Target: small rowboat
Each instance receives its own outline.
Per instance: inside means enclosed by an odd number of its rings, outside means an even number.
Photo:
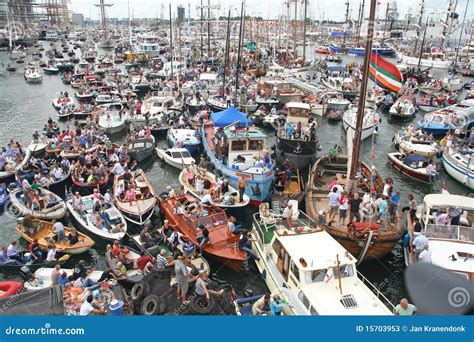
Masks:
[[[70,150],[62,150],[60,154],[60,155],[62,158],[73,159],[77,159],[82,152],[86,153],[87,154],[95,152],[100,146],[101,145],[95,145],[91,147],[91,148],[83,150],[76,151]]]
[[[123,198],[116,196],[116,190],[120,184],[124,182],[123,176],[115,177],[114,186],[114,199],[118,208],[124,215],[127,221],[142,226],[153,214],[157,201],[153,187],[149,182],[142,170],[139,170],[136,175],[135,180],[134,178],[136,193],[136,201],[129,201]]]
[[[414,155],[410,155],[406,156],[399,152],[388,153],[388,159],[391,164],[402,173],[412,178],[416,179],[425,183],[430,183],[428,174],[426,168],[429,164],[429,160],[425,157]]]
[[[127,231],[127,224],[123,216],[114,205],[104,211],[101,216],[104,222],[104,227],[101,228],[96,225],[95,214],[93,208],[93,195],[91,195],[82,197],[82,213],[73,206],[73,197],[67,201],[67,208],[82,231],[86,232],[88,234],[92,234],[96,237],[108,241],[113,241],[122,239]],[[118,225],[123,225],[122,230],[117,229]]]
[[[238,190],[234,188],[229,185],[229,192],[228,192],[220,197],[213,200],[213,204],[221,208],[238,208],[246,206],[250,201],[250,197],[244,193],[243,202],[239,202],[239,194]],[[204,193],[197,191],[195,187],[189,183],[186,177],[186,170],[183,170],[180,174],[179,178],[180,184],[184,186],[187,191],[196,197],[201,201]],[[215,175],[211,173],[206,171],[202,177],[206,180],[210,181],[211,185],[211,188],[215,186],[217,180]]]
[[[132,268],[127,270],[126,278],[122,280],[125,282],[134,284],[139,282],[144,278],[143,272],[139,269]],[[113,273],[118,277],[122,277],[123,275],[117,268],[117,264],[118,260],[113,257],[111,253],[106,252],[105,257],[107,265],[111,268]],[[137,259],[140,257],[140,254],[133,250],[129,248],[127,248],[128,253],[124,257],[132,263],[135,264]]]
[[[109,175],[106,171],[105,174],[99,181],[100,182],[92,182],[90,183],[86,181],[82,180],[78,178],[73,174],[71,176],[72,181],[75,187],[76,187],[80,189],[85,189],[91,192],[93,189],[98,188],[103,188],[107,186],[109,179]]]
[[[16,231],[22,238],[31,243],[36,239],[38,240],[39,247],[46,250],[50,241],[53,241],[56,236],[53,230],[53,223],[48,221],[38,220],[34,220],[34,222],[37,227],[36,231],[32,234],[29,233],[26,228],[22,225],[17,226]],[[93,239],[82,233],[78,232],[79,240],[77,243],[70,245],[69,240],[55,241],[56,246],[58,251],[73,254],[80,254],[89,250],[95,243]],[[64,227],[66,237],[71,232],[71,228],[68,227]]]
[[[20,215],[25,216],[29,214],[33,218],[44,219],[48,220],[57,219],[61,219],[65,215],[66,211],[66,205],[60,197],[48,190],[41,188],[41,193],[43,194],[40,198],[39,202],[40,206],[40,210],[33,210],[25,205],[25,200],[23,190],[22,188],[13,190],[10,194],[10,200],[12,204],[18,211]]]

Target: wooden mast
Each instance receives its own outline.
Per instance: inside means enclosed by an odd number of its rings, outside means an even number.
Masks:
[[[306,47],[306,27],[307,9],[307,4],[308,0],[304,0],[304,10],[303,29],[303,64],[305,63],[306,53],[305,49]]]
[[[241,58],[242,42],[244,31],[244,4],[245,0],[242,1],[241,10],[240,26],[239,39],[239,44],[238,49],[237,62],[235,78],[235,102],[237,102],[239,88],[239,76],[241,65]]]
[[[366,97],[369,74],[369,67],[372,49],[373,37],[374,22],[376,6],[376,0],[370,0],[370,8],[368,24],[368,28],[366,40],[364,60],[362,71],[362,80],[360,88],[358,105],[356,126],[354,134],[350,168],[348,177],[350,183],[354,180],[358,169],[362,131]],[[355,184],[349,184],[349,189],[356,185]]]
[[[228,12],[227,27],[226,37],[225,54],[224,69],[223,82],[223,94],[225,98],[226,79],[228,64],[229,59],[230,41],[230,20],[231,12],[230,7]]]
[[[174,49],[173,45],[173,41],[172,22],[172,17],[171,6],[171,2],[169,5],[169,17],[170,25],[169,23],[170,35],[170,44],[171,62],[171,79],[173,79],[173,49]]]
[[[467,11],[469,7],[470,1],[471,0],[467,0],[462,24],[459,36],[458,43],[456,49],[456,53],[454,63],[454,68],[456,68],[457,64],[459,51],[461,43],[462,38],[462,34],[464,30],[464,27],[466,19]],[[471,24],[471,38],[472,36],[472,22]]]
[[[421,44],[420,52],[419,56],[418,65],[417,67],[419,72],[422,57],[425,41],[426,35],[428,27],[428,24],[429,18],[427,18],[425,26],[425,30],[423,36]]]
[[[360,38],[361,27],[363,22],[364,16],[364,14],[365,0],[362,0],[361,8],[360,11],[360,15],[358,24],[357,37],[357,46],[358,46]]]

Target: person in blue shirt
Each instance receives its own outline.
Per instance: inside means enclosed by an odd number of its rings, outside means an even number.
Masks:
[[[61,285],[65,285],[65,284],[69,283],[69,280],[66,272],[63,272],[60,277],[57,281],[58,284]]]
[[[270,302],[270,310],[273,316],[274,315],[281,315],[282,313],[283,308],[288,304],[284,299],[281,299],[279,295],[275,295]]]
[[[396,220],[397,211],[400,199],[400,191],[396,191],[396,192],[392,194],[389,200],[388,207],[389,214],[389,218],[392,222]]]

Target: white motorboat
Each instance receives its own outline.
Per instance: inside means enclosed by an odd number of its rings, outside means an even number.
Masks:
[[[67,96],[62,92],[57,92],[53,101],[52,104],[55,109],[58,110],[62,109],[64,107],[71,107],[74,105],[74,101],[73,97],[69,95]]]
[[[420,156],[429,157],[427,158],[435,157],[438,153],[437,143],[436,145],[428,141],[417,140],[411,137],[401,136],[398,132],[394,137],[394,143],[398,150],[407,154],[411,154],[412,153]]]
[[[465,149],[453,148],[450,149],[446,148],[443,153],[442,158],[444,167],[447,173],[457,181],[464,185],[472,190],[474,189],[474,149],[468,148]]]
[[[24,76],[27,83],[41,83],[43,79],[43,77],[39,69],[35,67],[30,66],[26,66],[25,69]]]
[[[362,131],[362,135],[361,139],[364,140],[373,135],[376,131],[376,129],[380,121],[377,111],[371,108],[365,108]],[[350,129],[351,130],[355,131],[357,116],[357,107],[351,107],[346,111],[344,112],[343,117],[343,126],[346,131]]]
[[[69,199],[66,204],[69,211],[78,225],[84,233],[91,234],[95,237],[110,241],[120,240],[127,233],[127,223],[125,219],[118,209],[113,204],[107,209],[100,213],[95,213],[93,209],[93,195],[89,195],[81,197],[82,203],[80,207],[76,207],[73,205],[74,197]],[[99,215],[102,221],[102,227],[97,226],[96,215]]]
[[[461,91],[464,86],[464,80],[456,76],[451,75],[446,77],[443,80],[443,86],[446,90],[451,91]]]
[[[170,148],[165,150],[160,148],[156,148],[156,152],[159,159],[176,168],[182,169],[186,166],[190,166],[195,160],[191,155],[187,149],[183,148]]]
[[[201,142],[197,131],[192,129],[169,129],[167,133],[167,137],[168,143],[170,147],[183,147],[187,149],[191,154],[198,152],[199,146]]]
[[[66,214],[66,206],[63,200],[57,195],[48,190],[41,188],[38,201],[34,202],[25,198],[25,194],[22,188],[11,190],[10,196],[10,200],[12,204],[22,216],[30,215],[32,218],[45,219],[43,220],[61,219]]]
[[[111,103],[100,106],[106,110],[99,115],[99,127],[105,131],[106,133],[111,134],[117,133],[125,129],[126,121],[126,115],[123,115],[120,113],[123,107],[123,105],[119,103]]]
[[[327,232],[318,228],[316,224],[301,211],[295,211],[290,221],[291,226],[277,214],[270,213],[267,203],[261,205],[259,213],[254,214],[252,239],[256,239],[251,248],[258,258],[256,264],[260,273],[265,274],[264,279],[271,293],[281,293],[289,303],[283,309],[284,315],[392,315],[393,305],[370,282],[358,272],[356,268],[357,260]]]
[[[51,278],[54,268],[47,268],[44,267],[37,269],[34,273],[32,278],[23,284],[24,288],[28,291],[35,291],[45,289],[52,286],[52,282]],[[97,282],[103,274],[103,271],[93,271],[87,275],[91,280]],[[60,271],[62,273],[66,273],[68,277],[73,275],[74,269],[67,269],[61,268]]]
[[[350,106],[351,102],[348,100],[341,97],[332,97],[327,100],[327,110],[332,109],[336,110],[340,109],[345,110]]]
[[[229,190],[227,193],[223,194],[217,198],[213,199],[212,204],[222,208],[238,208],[243,207],[249,204],[250,198],[248,195],[244,194],[242,202],[239,202],[239,194],[238,190],[234,188],[229,185]],[[180,184],[183,185],[186,190],[194,196],[201,200],[205,194],[204,188],[202,191],[197,189],[194,185],[189,183],[186,178],[186,170],[184,170],[180,173],[179,178]],[[218,181],[216,176],[210,172],[206,171],[203,178],[211,182],[211,187],[215,186]]]
[[[391,106],[389,111],[390,117],[394,117],[402,119],[410,119],[414,117],[417,111],[417,109],[414,103],[415,100],[413,96],[402,96]]]
[[[471,197],[447,194],[429,194],[424,197],[423,204],[419,206],[416,214],[424,225],[425,235],[428,240],[427,253],[432,264],[453,272],[465,279],[470,281],[474,281],[474,259],[471,257],[472,251],[474,231],[472,217],[474,210],[474,202]],[[436,224],[436,214],[441,214],[440,209],[444,211],[454,209],[460,214],[459,223],[455,225],[454,224],[444,225]],[[404,249],[405,263],[408,265],[416,262],[414,252],[405,247]]]

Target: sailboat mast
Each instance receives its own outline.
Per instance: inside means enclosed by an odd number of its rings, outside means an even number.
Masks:
[[[469,7],[470,0],[467,0],[462,25],[459,36],[456,52],[454,63],[454,68],[456,68],[457,64],[459,51],[462,39],[462,35],[464,30],[464,27],[466,19],[467,11]],[[472,34],[472,24],[471,26],[471,36]]]
[[[211,18],[211,7],[210,0],[208,0],[208,10],[207,27],[207,47],[208,57],[212,56],[211,55],[210,46],[210,40],[211,24],[210,22]]]
[[[424,0],[421,1],[420,16],[418,21],[417,34],[417,39],[416,39],[414,48],[413,53],[415,54],[416,52],[419,39],[422,22],[424,10]]]
[[[170,69],[171,74],[170,75],[172,80],[173,78],[173,48],[174,50],[173,43],[173,38],[172,21],[172,17],[171,6],[171,2],[169,5],[169,18],[170,24],[169,22],[170,36],[170,45],[171,63],[171,71]]]
[[[235,102],[237,102],[238,92],[240,87],[239,86],[239,76],[241,65],[241,58],[242,42],[244,31],[244,22],[245,24],[244,17],[244,5],[245,1],[244,0],[242,1],[241,12],[240,25],[239,40],[238,51],[237,62],[235,78]]]
[[[293,43],[293,59],[296,60],[297,56],[297,6],[298,0],[294,1],[295,10],[294,25],[294,38]]]
[[[358,24],[357,41],[357,45],[359,44],[361,28],[363,22],[364,16],[364,14],[365,0],[362,0],[361,8],[360,12],[360,16]]]
[[[353,145],[353,149],[351,157],[351,166],[349,172],[349,179],[353,180],[357,172],[360,153],[360,149],[362,133],[363,121],[365,110],[365,105],[368,82],[369,74],[369,67],[371,55],[373,39],[374,22],[376,5],[376,0],[370,0],[370,8],[368,24],[368,28],[366,40],[364,60],[362,71],[362,78],[359,95],[356,126],[354,134]]]
[[[420,69],[421,61],[424,48],[425,40],[428,27],[428,24],[429,18],[427,18],[425,26],[425,28],[421,44],[420,55],[419,53],[418,67],[417,65],[418,70]]]
[[[307,1],[309,0],[304,0],[304,10],[303,29],[303,63],[305,63],[306,55],[306,27],[307,9]]]
[[[226,78],[229,59],[230,41],[230,21],[231,11],[229,7],[227,22],[226,42],[225,49],[225,56],[224,67],[223,86],[223,93],[225,97]]]
[[[447,13],[445,22],[443,23],[444,29],[443,27],[442,37],[440,45],[440,49],[444,47],[444,43],[446,36],[448,33],[448,23],[449,17],[451,12],[452,0],[450,0]]]

